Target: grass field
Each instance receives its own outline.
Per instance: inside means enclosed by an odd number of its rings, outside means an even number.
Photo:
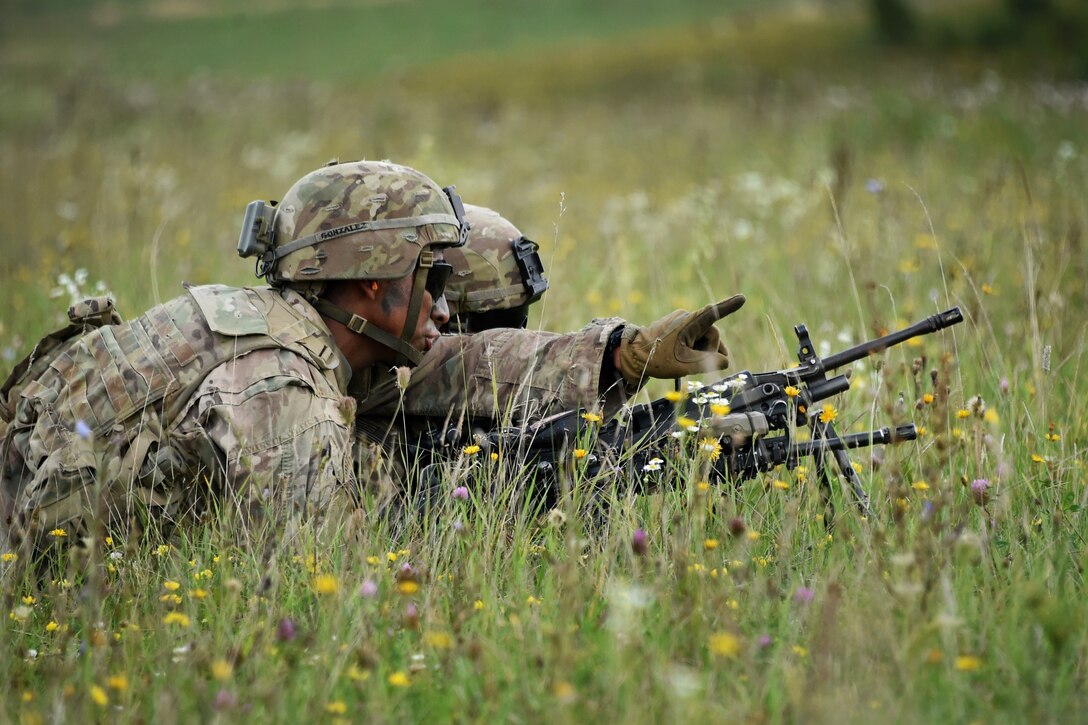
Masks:
[[[180,292],[180,282],[248,284],[252,270],[233,253],[242,211],[250,199],[279,197],[297,177],[330,158],[387,158],[419,168],[473,202],[497,208],[540,243],[552,287],[531,323],[552,330],[576,329],[593,316],[619,315],[639,323],[743,291],[749,304],[721,325],[736,369],[775,370],[795,358],[792,325],[802,321],[831,351],[957,304],[967,323],[886,353],[883,365],[855,365],[852,390],[834,401],[847,430],[913,421],[926,431],[919,441],[856,458],[876,512],[864,521],[839,492],[836,526],[826,527],[810,471],[775,474],[733,488],[703,487],[694,461],[649,496],[634,496],[620,479],[605,516],[584,513],[581,489],[549,516],[511,494],[516,477],[479,468],[470,497],[390,523],[363,509],[334,543],[246,545],[230,514],[163,547],[115,538],[59,560],[49,581],[4,578],[0,640],[0,721],[527,720],[914,722],[1077,721],[1088,704],[1086,633],[1085,315],[1088,272],[1088,86],[1043,60],[955,51],[932,56],[873,47],[851,4],[637,3],[418,2],[285,4],[255,15],[232,3],[9,4],[0,34],[0,369],[5,373],[62,316],[71,296],[108,288],[127,317]],[[648,538],[643,555],[631,546],[637,528]]]

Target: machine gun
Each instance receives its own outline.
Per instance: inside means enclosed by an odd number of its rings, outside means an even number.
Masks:
[[[745,370],[708,386],[699,386],[685,397],[662,398],[630,409],[627,414],[593,430],[584,410],[568,411],[543,420],[525,428],[508,428],[470,435],[458,429],[432,431],[419,445],[432,452],[470,443],[520,456],[537,469],[539,475],[553,475],[558,461],[564,460],[579,441],[594,440],[595,451],[588,460],[589,474],[598,474],[606,451],[634,450],[628,461],[646,470],[673,441],[678,424],[684,417],[699,425],[700,435],[714,438],[721,447],[712,470],[724,480],[742,481],[781,466],[792,469],[811,456],[824,491],[830,490],[829,458],[850,487],[861,511],[868,512],[869,499],[847,454],[850,449],[917,439],[918,433],[913,423],[842,436],[836,430],[833,415],[815,405],[850,388],[849,376],[831,372],[916,337],[931,334],[963,321],[960,308],[951,308],[907,327],[821,359],[804,324],[793,327],[798,340],[798,365],[781,371],[754,373]],[[796,440],[795,429],[808,426],[810,434],[807,440]]]

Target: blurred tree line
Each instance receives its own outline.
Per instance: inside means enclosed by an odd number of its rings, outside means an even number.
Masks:
[[[1088,77],[1088,3],[1083,0],[994,0],[989,3],[939,3],[936,7],[921,0],[866,0],[875,33],[879,41],[893,45],[926,45],[939,47],[976,48],[995,51],[1011,50],[1028,51],[1034,55],[1045,54],[1053,57],[1064,70]]]

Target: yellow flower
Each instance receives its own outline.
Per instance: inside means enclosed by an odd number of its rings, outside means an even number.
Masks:
[[[706,453],[711,461],[715,461],[720,457],[722,449],[722,445],[716,438],[709,436],[702,438],[700,445],[700,449],[705,453]]]
[[[934,402],[935,398],[934,394],[930,393],[925,393],[923,396],[923,400],[924,404],[928,405]]]
[[[176,605],[181,603],[182,599],[181,595],[173,594],[165,594],[160,597],[160,602],[171,602]]]
[[[127,690],[128,684],[126,675],[122,674],[118,674],[107,677],[107,688],[120,692],[123,692]]]
[[[709,649],[712,654],[729,658],[737,658],[741,652],[743,646],[741,640],[733,634],[728,632],[718,632],[710,636],[708,643]]]
[[[799,657],[802,658],[806,657],[808,653],[807,649],[799,645],[795,645],[791,647],[791,651]]]
[[[25,605],[29,606],[34,604],[38,600],[33,596],[28,594],[22,597],[22,601]]]
[[[168,580],[164,582],[164,588],[171,592],[176,591],[180,588],[180,582]]]
[[[380,558],[376,556],[368,556],[366,560],[368,564],[374,565],[378,565],[380,562]]]
[[[155,549],[154,554],[159,557],[166,555],[170,549],[169,545],[165,544],[161,544]]]
[[[991,284],[987,283],[983,283],[980,288],[983,294],[990,295],[994,294],[994,289]]]
[[[697,421],[687,416],[677,416],[676,423],[678,427],[686,430],[687,429],[697,426]]]
[[[350,679],[356,682],[364,682],[368,680],[370,675],[370,670],[359,668],[356,664],[352,664],[348,669],[347,674]]]
[[[992,424],[996,424],[1000,422],[1000,417],[994,409],[990,408],[991,409],[987,409],[983,417],[986,422]]]
[[[9,563],[18,560],[18,554],[14,552],[6,552],[0,555],[0,559],[5,563]]]
[[[683,391],[672,390],[665,393],[664,398],[671,402],[676,403],[682,401],[686,396]]]
[[[490,453],[490,460],[493,461],[498,461],[500,457],[498,453],[494,451]]]
[[[484,609],[485,605],[483,601],[478,598],[474,603],[473,607],[475,611],[480,611]]]
[[[704,492],[708,491],[710,487],[710,483],[707,481],[701,481],[696,484],[696,489],[700,492]]]
[[[912,487],[914,490],[923,491],[929,490],[929,486],[924,480],[920,480],[913,483]]]
[[[191,596],[198,600],[203,600],[208,595],[207,591],[201,588],[198,588],[191,591]]]
[[[831,403],[823,403],[822,410],[819,416],[819,421],[825,424],[833,422],[838,416],[838,411]]]
[[[450,649],[453,644],[453,638],[448,633],[442,632],[429,632],[424,637],[425,643],[436,649]]]
[[[541,604],[541,600],[531,595],[526,598],[526,605],[531,607],[534,606],[538,606]]]
[[[470,456],[478,453],[482,448],[478,445],[473,444],[463,448],[463,453]]]
[[[67,530],[60,528],[55,528],[49,533],[54,537],[59,538],[63,538],[68,536]]]
[[[587,449],[577,448],[573,452],[574,457],[577,459],[581,459],[585,457],[588,453]]]
[[[584,412],[581,417],[585,420],[590,423],[599,423],[603,420],[603,416],[597,413],[589,412]]]
[[[1061,440],[1061,435],[1057,433],[1051,432],[1046,435],[1046,440],[1053,442],[1057,442]]]
[[[99,707],[104,707],[108,705],[109,701],[106,691],[97,685],[93,685],[90,690],[90,697]]]
[[[709,406],[713,415],[718,416],[726,416],[731,412],[731,408],[728,404],[720,403],[714,403]]]
[[[233,666],[227,661],[223,659],[216,659],[211,666],[211,672],[213,677],[218,680],[227,680],[233,675]]]
[[[1045,458],[1040,455],[1036,453],[1031,455],[1031,460],[1035,463],[1045,463]]]
[[[719,545],[719,540],[712,538],[705,539],[703,544],[705,550],[712,550],[716,549]]]
[[[30,703],[34,701],[36,696],[34,692],[27,690],[22,693],[21,698],[24,703]]]
[[[759,531],[752,530],[748,532],[746,536],[751,541],[757,541],[761,535]]]
[[[954,662],[954,666],[956,670],[966,672],[971,672],[979,670],[982,665],[982,661],[979,657],[972,655],[961,655],[956,658]]]
[[[957,418],[964,419],[968,418],[971,414],[969,410],[965,409],[959,409],[956,413]]]
[[[59,629],[60,625],[55,621],[50,621],[45,627],[46,632],[53,632]]]
[[[772,486],[777,489],[785,490],[789,488],[789,484],[782,480],[774,480]]]
[[[339,589],[339,583],[336,577],[330,574],[321,574],[313,578],[313,587],[316,593],[323,595],[329,595],[337,593]]]
[[[387,679],[389,684],[395,687],[406,687],[410,686],[411,682],[407,674],[402,671],[398,671],[389,675]]]
[[[420,588],[419,584],[415,580],[406,579],[398,583],[398,590],[402,595],[409,596],[418,592]]]
[[[112,536],[107,535],[104,539],[104,543],[108,546],[112,546],[114,542],[113,541]]]
[[[190,626],[190,619],[187,615],[177,612],[169,612],[164,616],[163,621],[164,624],[169,625],[175,624],[184,627]]]
[[[326,704],[325,709],[326,712],[333,715],[344,715],[347,711],[347,705],[342,701],[333,701]]]
[[[800,395],[800,389],[792,385],[788,385],[782,390],[788,397],[792,398],[796,397]]]

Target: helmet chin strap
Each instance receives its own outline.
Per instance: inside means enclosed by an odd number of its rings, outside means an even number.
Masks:
[[[312,304],[318,312],[342,324],[354,333],[365,336],[396,353],[395,365],[415,367],[421,362],[424,354],[410,344],[415,332],[426,286],[427,275],[434,262],[434,253],[427,248],[421,254],[413,279],[411,297],[402,335],[398,338],[372,324],[367,320],[336,305],[323,298],[316,299]]]

